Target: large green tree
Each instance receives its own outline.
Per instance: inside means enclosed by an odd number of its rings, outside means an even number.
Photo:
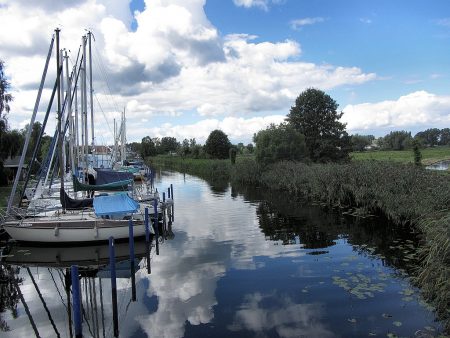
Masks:
[[[381,139],[381,148],[387,150],[402,150],[411,148],[413,139],[410,132],[404,131],[392,131]]]
[[[170,152],[176,152],[179,146],[179,144],[176,138],[174,137],[162,137],[161,140],[158,153],[165,154],[169,153]]]
[[[294,160],[299,161],[307,157],[307,153],[305,141],[305,137],[300,132],[289,125],[285,124],[281,124],[278,126],[271,124],[267,129],[259,131],[254,137],[254,141],[256,145],[255,155],[257,162],[264,164],[268,164],[283,160]]]
[[[141,157],[144,159],[149,156],[155,156],[156,154],[156,149],[155,144],[153,139],[152,139],[148,136],[147,136],[142,139],[141,144],[140,153],[141,151]]]
[[[204,146],[204,150],[210,157],[219,159],[223,159],[228,158],[231,145],[227,135],[223,131],[215,129],[217,130],[212,131],[209,136]]]
[[[311,160],[318,162],[338,161],[347,160],[350,149],[350,139],[346,131],[346,125],[340,121],[343,113],[337,111],[338,105],[331,97],[321,90],[310,88],[300,94],[297,98],[287,117],[287,122],[305,136],[305,140],[308,153]]]
[[[12,95],[8,91],[10,87],[10,84],[5,75],[4,70],[4,62],[0,59],[0,138],[2,134],[7,130],[7,114],[9,113],[10,109],[9,103],[13,100]]]
[[[6,175],[4,171],[3,162],[6,157],[12,155],[11,149],[14,147],[13,140],[14,142],[14,136],[8,135],[8,131],[7,116],[10,111],[9,103],[12,101],[13,97],[8,91],[10,87],[10,84],[6,77],[4,70],[4,62],[0,59],[0,185],[4,185],[7,183],[6,179]]]

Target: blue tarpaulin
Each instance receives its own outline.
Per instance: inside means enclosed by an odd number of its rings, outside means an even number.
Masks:
[[[114,215],[132,213],[136,212],[139,208],[139,204],[131,198],[126,194],[115,194],[117,195],[99,196],[94,198],[93,205],[95,213],[98,216]]]

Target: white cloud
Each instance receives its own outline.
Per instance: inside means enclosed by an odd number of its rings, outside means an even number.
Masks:
[[[266,11],[269,9],[270,4],[272,4],[276,5],[285,3],[286,0],[233,0],[234,4],[239,7],[243,7],[247,8],[256,7]]]
[[[291,28],[294,29],[298,29],[304,26],[308,25],[312,25],[318,23],[324,22],[325,20],[324,18],[320,17],[313,17],[311,18],[305,18],[293,20],[290,23]]]
[[[128,9],[129,1],[87,0],[83,2],[67,2],[48,10],[48,1],[36,4],[30,9],[24,1],[6,2],[0,9],[0,21],[9,23],[13,29],[0,31],[0,43],[8,77],[13,87],[14,100],[10,117],[11,126],[16,129],[29,121],[50,38],[57,22],[61,27],[61,45],[71,51],[70,59],[73,63],[86,27],[92,29],[95,37],[94,62],[94,77],[95,109],[99,109],[96,99],[103,105],[101,110],[111,120],[126,105],[129,125],[137,125],[129,139],[140,139],[154,130],[137,121],[150,120],[154,116],[165,116],[173,119],[187,112],[194,112],[206,118],[222,117],[221,124],[229,117],[240,116],[244,122],[253,121],[251,116],[273,114],[277,112],[287,113],[292,103],[301,91],[309,87],[315,87],[325,90],[348,84],[360,84],[377,78],[374,73],[365,73],[359,68],[300,62],[301,47],[298,42],[291,40],[276,42],[256,42],[256,37],[245,34],[233,34],[222,37],[207,18],[204,10],[205,0],[185,0],[147,1],[144,11],[134,13],[137,25],[135,32],[130,29],[131,15]],[[170,122],[171,130],[181,137],[205,139],[205,135],[197,136],[196,129],[188,136],[186,126],[176,126],[176,122]],[[103,113],[96,111],[100,131],[95,135],[102,135],[107,139],[112,136],[103,120]],[[48,78],[54,78],[55,71],[51,65]],[[108,74],[108,86],[99,79]],[[253,131],[251,127],[245,139],[251,138]],[[51,88],[53,80],[49,80],[46,86]],[[202,126],[208,125],[212,120],[205,120]],[[251,1],[241,5],[257,5]],[[233,130],[234,136],[239,137],[237,131]],[[96,72],[100,64],[102,72]]]
[[[450,96],[440,96],[424,91],[418,91],[400,97],[396,100],[392,100],[375,103],[365,103],[354,105],[348,105],[343,109],[344,113],[342,120],[347,123],[347,127],[350,131],[355,130],[363,130],[379,128],[405,128],[412,127],[447,126],[450,122]]]
[[[365,24],[371,24],[373,22],[372,19],[368,18],[360,18],[359,21]]]
[[[253,7],[258,7],[264,10],[267,10],[268,8],[269,0],[233,0],[233,1],[236,6],[248,8]]]
[[[142,126],[139,122],[129,127],[133,130],[133,134],[151,135],[151,137],[157,137],[161,138],[167,136],[175,137],[180,141],[185,139],[195,138],[198,144],[204,144],[209,135],[213,130],[218,129],[222,130],[232,140],[237,143],[237,140],[242,140],[246,143],[252,142],[253,134],[260,130],[264,129],[272,123],[277,124],[282,123],[286,116],[282,115],[273,115],[262,117],[255,117],[246,119],[241,117],[227,117],[222,120],[214,119],[208,119],[202,120],[196,123],[185,125],[178,125],[166,124],[156,127],[150,127]],[[132,139],[135,141],[139,141],[140,139]],[[130,139],[131,135],[127,138]]]

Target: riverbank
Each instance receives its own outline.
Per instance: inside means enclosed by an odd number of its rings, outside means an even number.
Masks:
[[[417,248],[421,263],[413,271],[415,283],[420,287],[425,298],[433,304],[439,317],[446,322],[447,330],[450,330],[450,244],[450,212],[449,208],[450,196],[448,189],[450,182],[450,176],[411,165],[394,163],[386,161],[355,161],[348,164],[317,164],[307,165],[302,163],[286,162],[278,163],[263,169],[252,158],[238,158],[235,165],[231,165],[229,160],[184,160],[180,158],[156,158],[152,161],[154,165],[161,166],[211,179],[225,179],[247,185],[256,185],[290,194],[294,198],[323,203],[328,206],[349,210],[356,216],[365,217],[369,215],[384,215],[396,226],[406,226],[421,235],[422,244]]]

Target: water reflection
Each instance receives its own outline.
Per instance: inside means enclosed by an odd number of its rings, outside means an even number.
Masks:
[[[418,329],[433,335],[441,329],[430,311],[420,305],[420,293],[407,281],[407,255],[399,255],[400,247],[413,249],[417,243],[414,235],[405,230],[386,227],[385,220],[374,218],[362,220],[325,211],[319,206],[303,205],[282,195],[259,189],[225,186],[217,188],[196,177],[162,172],[155,181],[159,184],[173,183],[177,213],[176,220],[160,229],[161,252],[158,256],[154,246],[151,252],[151,273],[146,269],[146,255],[139,262],[135,278],[137,302],[130,302],[130,278],[125,276],[118,281],[119,317],[120,336],[125,337],[349,337],[398,335],[411,337]],[[62,336],[69,336],[65,324],[68,320],[63,271],[58,273],[51,267],[45,269],[41,266],[32,271]],[[82,286],[92,294],[97,289],[96,295],[85,299],[100,301],[100,285],[102,285],[104,318],[98,313],[98,326],[95,319],[95,311],[91,311],[84,331],[87,336],[97,336],[94,327],[102,327],[100,323],[105,322],[105,336],[111,336],[111,306],[109,282],[94,271]],[[21,269],[16,278],[24,278],[21,288],[32,315],[42,335],[51,336],[53,332],[26,270]],[[24,312],[20,310],[18,319],[6,314],[3,319],[11,326],[11,337],[32,335],[33,331]],[[72,262],[69,254],[54,253],[44,255],[46,262]],[[14,264],[39,264],[24,256],[27,261]],[[98,264],[102,259],[90,260],[89,265]],[[21,257],[18,249],[13,256]],[[60,291],[55,291],[55,282]],[[90,301],[83,306],[89,308]]]
[[[229,327],[230,331],[249,331],[255,334],[261,332],[266,332],[275,331],[279,337],[284,337],[288,338],[295,337],[334,337],[334,334],[326,328],[322,322],[323,312],[323,306],[318,304],[298,304],[288,297],[280,297],[280,295],[272,294],[263,295],[259,293],[254,293],[245,296],[244,302],[239,310],[235,314],[233,322]],[[265,305],[268,303],[272,304],[269,306]]]

